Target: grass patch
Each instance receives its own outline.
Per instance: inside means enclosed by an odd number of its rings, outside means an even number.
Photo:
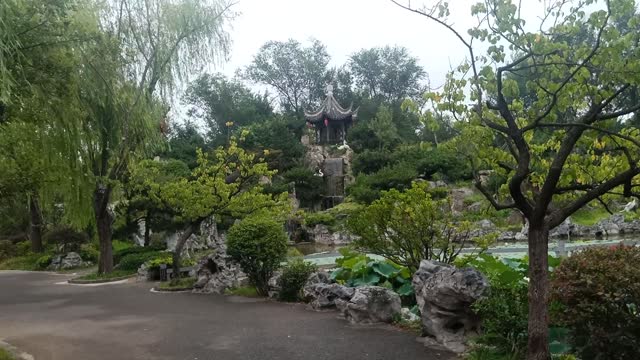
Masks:
[[[420,335],[422,334],[422,328],[421,321],[419,320],[411,321],[404,319],[401,318],[394,321],[394,324],[399,327],[403,329],[411,332],[419,336]]]
[[[2,348],[0,348],[0,360],[16,360],[15,358],[11,353],[6,350]]]
[[[247,297],[260,297],[257,292],[256,288],[252,286],[244,286],[236,288],[232,289],[228,289],[224,291],[226,295],[231,295]]]
[[[517,360],[521,358],[517,355],[511,354],[504,354],[493,348],[487,347],[482,346],[481,348],[480,346],[473,349],[465,358],[465,360]]]
[[[195,277],[188,277],[184,278],[180,278],[165,282],[161,282],[157,288],[160,290],[169,290],[167,291],[175,290],[192,289],[196,281]]]
[[[298,249],[294,247],[289,247],[287,251],[287,258],[293,258],[304,257],[304,254]]]
[[[571,221],[576,224],[586,226],[592,226],[596,224],[600,221],[605,219],[611,216],[606,210],[602,208],[597,207],[590,209],[582,209],[575,212],[571,217]]]
[[[136,246],[132,243],[119,240],[113,240],[112,242],[112,246],[114,253],[117,252],[121,251],[125,249],[130,248]]]
[[[41,270],[38,265],[38,260],[43,254],[30,253],[30,254],[23,256],[13,257],[0,262],[0,270],[13,270],[34,271]]]
[[[111,272],[104,274],[98,274],[97,272],[86,274],[75,279],[77,280],[108,280],[127,276],[135,274],[136,272],[125,270],[115,270]]]

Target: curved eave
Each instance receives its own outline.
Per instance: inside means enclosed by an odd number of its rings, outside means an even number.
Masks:
[[[357,117],[357,108],[354,112],[351,105],[348,109],[346,109],[340,106],[333,96],[328,96],[323,102],[319,110],[314,112],[305,112],[305,117],[306,121],[313,123],[321,122],[326,118],[330,119],[328,120],[338,121],[347,119],[351,117]]]

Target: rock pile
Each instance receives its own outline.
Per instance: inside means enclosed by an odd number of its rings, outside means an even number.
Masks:
[[[470,307],[476,301],[484,297],[489,287],[487,279],[477,270],[470,268],[460,269],[450,265],[433,261],[422,260],[418,270],[414,275],[412,282],[416,295],[416,299],[421,313],[423,335],[434,338],[447,348],[455,352],[464,352],[466,348],[465,341],[468,335],[475,334],[479,324],[479,320]]]

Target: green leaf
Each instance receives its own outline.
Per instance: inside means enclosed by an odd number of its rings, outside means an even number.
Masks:
[[[380,278],[377,274],[373,273],[370,273],[360,277],[352,279],[353,286],[357,287],[359,286],[372,285],[376,285],[380,282]]]
[[[386,278],[389,279],[395,276],[398,271],[395,267],[390,264],[386,262],[375,262],[372,266],[373,271]]]
[[[405,283],[396,290],[396,294],[397,293],[401,296],[409,296],[414,294],[414,290],[411,284],[412,283]]]

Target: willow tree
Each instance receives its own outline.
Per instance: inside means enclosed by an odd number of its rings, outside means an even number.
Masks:
[[[437,106],[468,122],[457,144],[473,161],[476,169],[491,168],[507,179],[502,198],[484,188],[479,179],[475,184],[496,209],[518,209],[529,222],[528,245],[529,259],[529,315],[527,360],[550,359],[548,340],[548,233],[577,210],[594,201],[605,201],[607,196],[640,196],[634,190],[639,186],[640,132],[628,122],[640,106],[635,100],[640,82],[640,15],[633,0],[592,0],[551,2],[535,26],[525,22],[520,4],[507,0],[485,0],[471,7],[472,13],[480,22],[466,33],[461,32],[450,22],[448,5],[443,0],[432,7],[416,8],[394,1],[398,5],[439,24],[451,33],[468,53],[467,61],[450,76]]]
[[[232,4],[222,0],[158,0],[154,1],[136,0],[109,0],[100,9],[100,31],[95,40],[83,48],[85,63],[83,78],[87,86],[81,98],[88,115],[82,127],[83,136],[82,156],[91,172],[90,181],[94,184],[93,207],[100,244],[99,273],[106,273],[113,270],[112,241],[113,214],[110,207],[114,188],[122,178],[131,159],[142,155],[160,140],[161,130],[166,128],[166,120],[169,109],[168,104],[181,81],[207,64],[221,60],[227,55],[229,39],[225,26],[233,14],[229,12]]]
[[[79,226],[86,224],[86,216],[76,216],[84,212],[82,190],[78,185],[83,172],[77,160],[77,121],[82,115],[78,103],[78,86],[77,69],[80,63],[76,48],[91,36],[91,21],[86,11],[78,9],[84,0],[61,0],[45,2],[37,0],[9,0],[0,4],[0,28],[2,40],[0,46],[0,82],[4,88],[0,101],[0,196],[17,195],[27,198],[31,222],[29,234],[33,251],[42,251],[41,235],[43,226],[42,205],[52,205],[53,199],[65,194],[67,219]]]

